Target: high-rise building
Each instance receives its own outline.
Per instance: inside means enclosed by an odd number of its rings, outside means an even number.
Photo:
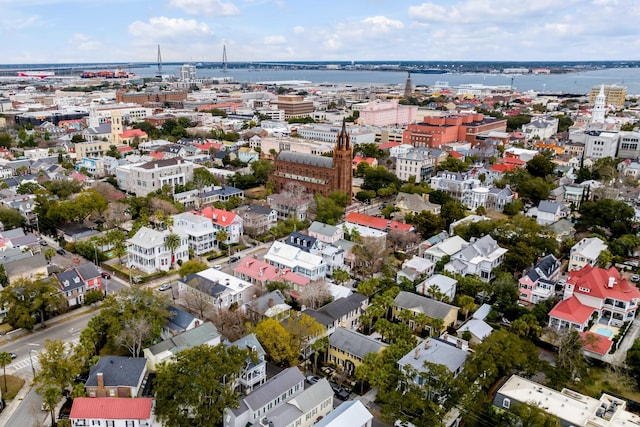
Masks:
[[[179,79],[182,81],[194,81],[196,77],[196,67],[193,65],[189,64],[185,64],[179,68]]]

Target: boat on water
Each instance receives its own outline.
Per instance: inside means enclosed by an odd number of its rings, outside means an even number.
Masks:
[[[80,74],[80,78],[103,78],[107,79],[124,78],[129,78],[134,76],[134,74],[125,71],[120,69],[114,71],[110,70],[92,71],[85,71]]]

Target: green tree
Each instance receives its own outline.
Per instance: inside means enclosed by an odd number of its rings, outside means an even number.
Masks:
[[[449,201],[442,205],[441,209],[440,216],[445,219],[445,223],[447,228],[448,228],[450,224],[460,219],[464,218],[465,214],[465,207],[460,202],[456,201]]]
[[[275,167],[273,162],[267,159],[261,159],[256,161],[252,162],[250,166],[258,184],[263,184],[268,180],[269,176],[273,171]]]
[[[44,256],[48,263],[49,262],[50,262],[52,258],[56,255],[56,251],[52,248],[47,248],[44,252]]]
[[[221,229],[216,232],[216,241],[218,245],[218,246],[222,243],[226,243],[229,238],[228,233],[224,230]]]
[[[223,424],[224,408],[238,408],[240,395],[234,390],[235,382],[250,357],[248,350],[241,350],[235,346],[215,346],[201,345],[178,353],[171,362],[165,362],[158,366],[155,387],[156,405],[154,411],[160,421],[167,427],[180,427],[187,425],[194,427],[206,427]]]
[[[324,337],[314,341],[310,346],[313,351],[313,357],[314,361],[313,366],[313,374],[316,375],[318,357],[322,352],[326,351],[329,345],[328,338]]]
[[[10,364],[12,360],[11,355],[9,352],[0,352],[0,366],[2,366],[3,370],[4,385],[5,393],[8,391],[7,385],[6,374],[6,366]]]
[[[175,233],[171,233],[167,235],[166,234],[164,242],[166,248],[170,250],[171,256],[171,267],[173,268],[175,262],[175,251],[179,248],[181,243],[181,239],[179,235]]]
[[[459,305],[462,309],[464,314],[465,322],[467,318],[469,313],[469,312],[475,308],[475,302],[473,296],[463,295],[459,297],[458,302]]]
[[[351,279],[351,277],[349,273],[345,270],[341,269],[336,269],[332,272],[331,276],[334,281],[339,285],[342,285]]]
[[[209,268],[208,264],[201,261],[193,260],[189,260],[184,262],[178,271],[179,277],[185,277],[192,274],[205,270]]]
[[[45,318],[52,313],[60,312],[66,310],[67,302],[56,286],[49,280],[41,280],[31,281],[27,279],[20,278],[0,292],[0,301],[4,306],[8,308],[7,315],[7,320],[12,326],[29,330],[33,329],[38,318],[44,327]]]
[[[4,205],[0,207],[0,221],[4,226],[6,230],[11,229],[22,227],[25,225],[26,221],[25,217],[16,209]]]
[[[434,214],[425,210],[415,215],[406,214],[405,221],[415,226],[416,229],[424,239],[428,239],[446,229],[446,219],[439,215]]]
[[[285,329],[290,335],[292,350],[296,352],[296,357],[289,360],[290,364],[293,365],[297,360],[299,355],[306,355],[312,342],[317,339],[321,339],[321,337],[326,331],[325,327],[318,322],[312,317],[304,313],[296,312],[286,321]]]
[[[537,177],[544,178],[552,174],[555,167],[554,163],[542,155],[537,155],[528,161],[526,165],[526,169],[532,176]]]
[[[47,340],[43,351],[39,354],[38,359],[40,365],[40,369],[35,378],[36,391],[42,395],[44,399],[45,407],[51,413],[52,421],[52,425],[55,425],[54,410],[56,403],[62,399],[62,391],[71,385],[79,372],[77,362],[69,357],[66,343],[60,340]]]

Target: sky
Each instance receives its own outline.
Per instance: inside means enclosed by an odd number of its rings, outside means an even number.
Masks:
[[[0,0],[0,63],[13,64],[110,62],[156,62],[158,44],[161,48],[163,62],[220,62],[225,45],[228,61],[355,61],[378,60],[401,61],[546,61],[619,60],[638,60],[640,49],[640,0],[433,0],[424,2],[404,0]]]

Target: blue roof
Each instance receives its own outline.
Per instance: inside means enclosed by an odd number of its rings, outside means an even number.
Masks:
[[[300,249],[305,252],[310,252],[310,249],[316,245],[317,239],[308,235],[297,232],[293,232],[286,240],[285,243],[288,245],[293,246]]]

